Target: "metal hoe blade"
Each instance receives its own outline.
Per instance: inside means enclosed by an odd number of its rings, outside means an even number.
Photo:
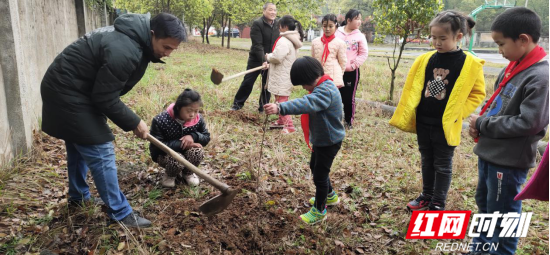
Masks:
[[[147,139],[153,144],[171,156],[180,163],[184,165],[186,168],[200,177],[220,191],[222,194],[215,197],[209,200],[203,204],[199,208],[201,212],[208,216],[216,214],[222,211],[229,206],[236,195],[237,191],[230,188],[227,184],[223,183],[212,177],[203,172],[195,166],[187,161],[182,155],[177,153],[154,137],[148,134]]]
[[[238,192],[237,190],[228,189],[226,192],[214,197],[211,199],[203,203],[199,208],[200,211],[207,216],[210,216],[221,212],[229,206],[234,198]]]
[[[211,77],[210,77],[212,82],[217,85],[218,85],[222,82],[224,75],[216,69],[214,68],[212,68]]]

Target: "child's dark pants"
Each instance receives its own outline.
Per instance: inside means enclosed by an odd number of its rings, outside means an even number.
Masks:
[[[446,202],[447,194],[451,184],[452,174],[452,160],[454,153],[455,147],[447,144],[443,129],[441,126],[426,124],[417,121],[417,136],[419,148],[421,156],[423,187],[423,194],[429,197],[432,197],[432,203],[436,204],[444,208]]]
[[[336,155],[341,147],[342,141],[333,145],[324,147],[319,147],[313,146],[313,151],[311,156],[310,167],[312,172],[314,184],[316,185],[315,202],[314,206],[321,212],[324,212],[327,196],[328,194],[333,191],[330,181],[329,175],[331,166]]]

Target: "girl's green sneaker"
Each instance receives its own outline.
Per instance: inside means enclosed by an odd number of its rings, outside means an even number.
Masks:
[[[339,198],[335,191],[332,192],[327,195],[327,200],[326,205],[329,206],[333,206],[339,204]],[[313,205],[315,204],[315,197],[311,197],[309,201],[310,204]]]
[[[312,207],[309,212],[308,212],[299,216],[305,223],[312,225],[320,222],[325,220],[327,217],[327,211],[325,208],[322,213],[317,209],[314,207]]]

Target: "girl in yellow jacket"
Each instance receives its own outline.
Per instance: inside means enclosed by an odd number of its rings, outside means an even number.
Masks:
[[[478,107],[485,97],[485,85],[483,71],[484,60],[462,51],[458,46],[458,42],[467,34],[471,35],[471,30],[475,24],[473,19],[455,11],[442,11],[429,24],[432,43],[436,50],[419,56],[415,61],[408,74],[401,98],[390,124],[406,132],[416,132],[421,157],[423,186],[423,191],[418,198],[408,203],[407,207],[411,210],[444,210],[447,194],[451,183],[452,173],[452,160],[455,147],[459,145],[463,120]]]

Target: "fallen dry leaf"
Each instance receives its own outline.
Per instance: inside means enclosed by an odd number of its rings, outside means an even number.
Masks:
[[[117,247],[117,250],[120,251],[121,251],[125,248],[126,244],[125,242],[120,242]]]

